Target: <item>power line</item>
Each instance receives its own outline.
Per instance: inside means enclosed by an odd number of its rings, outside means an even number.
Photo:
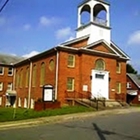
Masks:
[[[6,0],[2,7],[0,9],[0,14],[2,11],[9,1],[10,0]]]

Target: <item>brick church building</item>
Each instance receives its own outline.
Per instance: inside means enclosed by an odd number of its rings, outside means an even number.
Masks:
[[[43,94],[43,89],[44,85],[48,85],[53,88],[54,95],[53,99],[59,101],[63,105],[68,103],[68,98],[79,98],[83,95],[87,95],[93,98],[103,97],[109,100],[116,100],[116,95],[120,95],[124,96],[124,100],[126,100],[127,89],[126,88],[126,63],[128,59],[129,61],[129,56],[122,51],[111,39],[110,14],[110,3],[103,0],[85,0],[78,5],[78,23],[76,33],[76,38],[72,40],[63,43],[49,50],[43,52],[37,55],[30,58],[19,61],[16,61],[9,66],[13,68],[12,83],[12,90],[16,97],[16,103],[18,107],[30,108],[34,108],[34,102],[42,98]],[[5,82],[0,81],[0,105],[4,105],[5,99],[6,88],[2,89],[1,86]],[[83,24],[82,22],[84,19],[84,12],[89,12],[89,21]],[[0,65],[0,70],[2,70],[7,65]],[[5,75],[0,73],[0,77]],[[102,16],[103,12],[104,16]],[[101,17],[100,19],[99,14]]]

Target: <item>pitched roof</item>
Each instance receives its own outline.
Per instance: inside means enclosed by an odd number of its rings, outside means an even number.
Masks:
[[[70,40],[65,42],[59,45],[69,46],[68,45],[81,41],[85,39],[88,39],[89,37],[89,35],[85,35],[87,36],[84,36]]]
[[[135,74],[127,73],[127,74],[130,78],[137,86],[138,87],[140,88],[140,76]]]
[[[14,56],[15,55],[1,54],[0,52],[0,64],[3,65],[13,65],[13,64],[18,62],[23,59],[22,57]]]

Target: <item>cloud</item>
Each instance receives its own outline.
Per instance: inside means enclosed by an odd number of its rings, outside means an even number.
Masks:
[[[41,16],[39,20],[39,24],[42,26],[46,26],[44,27],[52,25],[53,24],[57,24],[59,21],[59,19],[54,17],[49,18],[45,16]]]
[[[22,57],[28,58],[36,55],[40,53],[36,51],[33,51],[28,54],[23,55]]]
[[[140,45],[140,30],[133,32],[130,36],[128,42],[129,45],[135,45],[133,44],[137,45],[135,44]]]
[[[70,40],[74,38],[74,34],[71,28],[69,27],[65,27],[67,28],[63,28],[56,31],[56,38],[60,40]]]
[[[26,24],[23,26],[24,30],[28,31],[26,30],[28,30],[32,27],[31,26],[30,24]]]

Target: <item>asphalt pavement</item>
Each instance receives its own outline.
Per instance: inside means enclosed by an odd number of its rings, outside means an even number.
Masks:
[[[114,109],[99,111],[88,112],[72,114],[64,115],[55,116],[49,117],[45,117],[33,119],[18,121],[6,122],[0,123],[0,130],[12,129],[17,128],[25,128],[39,125],[44,124],[56,123],[61,122],[65,122],[71,120],[76,120],[76,119],[78,120],[83,118],[94,117],[107,115],[124,114],[135,112],[140,112],[140,107],[127,107],[129,108],[124,108]]]

